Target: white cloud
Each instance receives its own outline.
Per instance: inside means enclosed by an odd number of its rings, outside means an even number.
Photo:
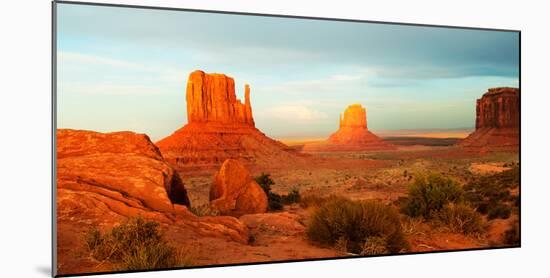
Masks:
[[[60,93],[65,94],[98,94],[129,95],[160,94],[165,93],[168,89],[173,90],[175,86],[181,86],[186,77],[185,71],[159,65],[147,65],[131,62],[121,59],[115,59],[94,55],[83,54],[75,52],[62,52],[58,53],[58,88]]]

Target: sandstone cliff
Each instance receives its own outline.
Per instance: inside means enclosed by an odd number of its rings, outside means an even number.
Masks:
[[[168,137],[164,138],[156,143],[166,160],[176,167],[181,168],[218,168],[226,159],[235,159],[260,165],[273,165],[274,162],[296,160],[296,154],[285,145],[268,137],[255,127],[250,99],[250,87],[245,85],[245,100],[244,105],[235,95],[234,79],[222,74],[208,74],[201,71],[194,71],[189,75],[186,94],[188,123]]]
[[[353,104],[348,107],[340,117],[340,126],[337,132],[331,134],[327,140],[323,142],[306,144],[303,149],[306,152],[342,151],[371,151],[392,150],[396,148],[394,146],[386,142],[368,130],[367,123],[366,109],[359,104]]]
[[[518,88],[500,87],[502,88],[490,88],[481,98],[476,101],[476,130],[461,142],[459,145],[471,150],[482,151],[517,151],[519,148],[520,93]]]
[[[210,217],[197,217],[188,210],[189,201],[185,187],[178,175],[169,164],[165,162],[159,151],[146,135],[129,132],[101,133],[88,131],[63,129],[56,132],[57,143],[56,194],[57,254],[62,265],[58,265],[58,272],[63,273],[81,269],[93,269],[98,263],[91,263],[82,257],[74,257],[74,252],[82,247],[84,234],[92,228],[104,229],[118,224],[130,217],[140,217],[158,222],[171,234],[176,234],[182,242],[211,239],[227,241],[245,245],[248,240],[248,228],[235,218],[226,216]]]

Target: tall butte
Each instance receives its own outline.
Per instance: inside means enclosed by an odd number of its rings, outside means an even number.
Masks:
[[[354,104],[347,107],[340,119],[339,129],[334,133],[324,142],[307,144],[305,145],[303,150],[315,152],[324,151],[370,151],[389,150],[396,149],[396,147],[386,142],[368,130],[367,123],[366,109],[359,104]]]
[[[245,100],[244,104],[236,98],[234,79],[223,74],[209,74],[198,70],[191,73],[188,79],[186,93],[188,123],[172,134],[156,143],[165,159],[176,168],[220,166],[226,159],[235,159],[256,164],[273,166],[274,162],[287,161],[296,157],[295,153],[287,146],[268,137],[255,127],[250,100],[250,86],[245,84]]]
[[[502,87],[498,88],[490,88],[476,103],[476,130],[463,140],[459,145],[467,149],[477,151],[518,151],[520,135],[519,127],[520,123],[520,93],[518,88]]]

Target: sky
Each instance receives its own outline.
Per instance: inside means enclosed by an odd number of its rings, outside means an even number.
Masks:
[[[250,84],[252,109],[256,125],[261,131],[274,138],[326,137],[338,129],[340,115],[349,104],[359,103],[367,108],[368,129],[375,131],[422,129],[446,129],[473,128],[475,121],[475,100],[492,87],[519,87],[519,34],[514,32],[459,29],[271,17],[81,5],[57,4],[57,128],[85,129],[106,132],[126,130],[148,134],[154,142],[169,135],[187,122],[185,95],[187,77],[194,70],[223,73],[235,79],[237,98],[244,99],[244,84]]]

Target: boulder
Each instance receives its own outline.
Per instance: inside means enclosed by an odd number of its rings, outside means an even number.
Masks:
[[[235,216],[237,217],[246,214],[262,213],[266,212],[268,203],[266,194],[258,184],[253,179],[248,171],[242,163],[236,160],[228,159],[222,165],[219,171],[214,175],[214,179],[210,191],[210,205],[222,214]]]

